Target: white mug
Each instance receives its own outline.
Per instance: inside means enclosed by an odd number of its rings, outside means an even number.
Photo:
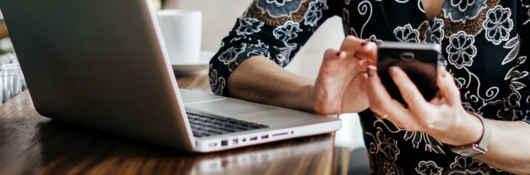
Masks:
[[[169,9],[165,10],[158,11],[158,19],[165,45],[169,55],[170,60],[172,64],[189,64],[198,62],[201,46],[202,19],[202,15],[201,11],[191,10],[186,10]]]

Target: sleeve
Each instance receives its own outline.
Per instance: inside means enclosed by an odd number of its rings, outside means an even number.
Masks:
[[[307,41],[316,29],[328,18],[334,16],[336,12],[341,11],[334,8],[340,8],[339,5],[334,5],[339,1],[331,0],[254,0],[242,17],[238,18],[234,27],[222,41],[221,46],[217,53],[210,61],[209,74],[210,87],[213,93],[217,95],[228,95],[224,92],[230,75],[237,67],[241,63],[250,57],[255,56],[263,56],[272,60],[284,68]]]
[[[529,74],[530,70],[530,60],[528,60],[530,53],[530,0],[521,0],[521,5],[518,11],[519,12],[516,18],[517,22],[516,25],[519,31],[518,36],[510,39],[503,48],[512,49],[511,51],[505,59],[513,60],[517,63],[506,75],[505,79],[510,79],[509,91],[508,91],[504,100],[504,104],[502,109],[496,115],[510,121],[524,121],[530,119],[530,78]]]

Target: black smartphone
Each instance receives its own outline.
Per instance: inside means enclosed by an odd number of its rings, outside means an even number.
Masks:
[[[414,82],[418,89],[426,100],[429,101],[434,98],[438,90],[436,83],[438,61],[442,60],[443,56],[441,52],[441,48],[439,44],[419,44],[409,43],[389,42],[385,42],[378,45],[377,72],[383,84],[392,98],[393,98],[407,106],[401,95],[399,90],[390,76],[388,70],[392,66],[397,66],[406,72],[409,78]]]

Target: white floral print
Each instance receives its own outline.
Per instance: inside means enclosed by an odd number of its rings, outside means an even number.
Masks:
[[[418,149],[420,144],[423,142],[425,143],[425,151],[428,152],[432,152],[438,154],[446,154],[443,150],[443,144],[428,135],[427,134],[415,131],[416,132],[409,132],[405,130],[401,129],[397,127],[391,123],[388,123],[382,120],[376,120],[373,125],[376,126],[377,123],[381,123],[384,127],[388,129],[389,132],[394,133],[404,132],[404,137],[402,138],[406,141],[410,140],[413,146],[413,148]],[[378,126],[377,129],[380,129],[383,128]]]
[[[510,16],[512,15],[510,8],[504,8],[498,5],[488,11],[486,15],[487,19],[483,22],[483,26],[486,31],[485,33],[486,39],[496,45],[500,44],[500,43],[509,39],[511,30],[513,29],[513,21]]]
[[[240,18],[239,21],[240,26],[238,27],[236,31],[237,35],[249,35],[260,32],[261,31],[261,27],[265,24],[264,23],[255,18]]]
[[[507,174],[511,174],[496,168],[490,166],[485,164],[481,161],[473,157],[469,156],[459,156],[459,155],[455,157],[455,161],[454,162],[450,164],[450,172],[446,174],[453,175],[481,175],[492,174],[491,172],[487,173],[479,169],[480,170],[470,170],[471,168],[476,167],[486,167],[497,172],[503,172]]]
[[[441,43],[443,40],[445,35],[443,27],[444,25],[444,20],[437,18],[435,18],[433,23],[432,30],[431,41],[438,43]]]
[[[214,69],[212,64],[210,64],[209,71],[209,78],[210,88],[211,88],[213,93],[217,95],[222,95],[223,93],[224,88],[226,87],[226,82],[224,78],[225,77],[219,77],[216,69]]]
[[[476,110],[472,107],[471,103],[467,102],[463,102],[462,104],[465,110],[470,113],[476,113]]]
[[[474,157],[460,156],[456,156],[455,158],[455,162],[451,163],[450,166],[451,169],[464,168],[469,168],[475,166],[479,166],[483,164],[484,163],[479,160],[475,159]]]
[[[259,39],[257,40],[258,42],[257,46],[261,48],[269,49],[269,45],[266,44]]]
[[[270,16],[275,17],[280,17],[282,16],[291,17],[291,13],[295,12],[299,10],[301,6],[301,3],[306,0],[258,0],[257,3],[257,7],[262,10],[262,14],[268,12]]]
[[[246,47],[246,43],[241,43],[241,47],[237,47],[233,46],[226,50],[225,52],[221,53],[218,59],[220,61],[226,65],[227,65],[231,62],[235,61],[238,57],[240,54],[244,52]]]
[[[269,4],[273,4],[273,3],[277,6],[279,7],[284,6],[286,2],[290,2],[293,0],[267,0],[265,1]]]
[[[476,18],[479,14],[481,10],[486,8],[487,6],[486,4],[487,0],[446,0],[444,3],[443,7],[443,11],[445,16],[450,18],[452,22],[464,22],[465,24],[466,19],[470,20]]]
[[[418,6],[419,10],[423,13],[425,13],[425,11],[422,6],[421,1],[422,0],[418,0]]]
[[[517,62],[517,65],[510,69],[504,79],[507,80],[518,80],[526,77],[529,73],[526,71],[521,72],[518,70],[517,69],[520,65],[526,61],[527,57],[525,56],[520,56]]]
[[[502,100],[498,100],[492,103],[503,103],[503,108],[498,110],[497,115],[501,119],[514,121],[522,118],[522,110],[518,110],[514,109],[521,106],[522,94],[518,91],[526,87],[526,85],[518,80],[522,79],[528,76],[529,72],[525,70],[519,72],[518,68],[527,60],[527,56],[520,56],[517,60],[517,64],[509,70],[506,76],[505,75],[505,80],[510,80],[511,82],[509,86],[510,93]]]
[[[504,109],[505,111],[509,111],[516,107],[518,107],[520,106],[521,94],[517,91],[519,90],[523,88],[524,88],[524,84],[518,83],[514,84],[513,81],[509,89],[512,91],[504,101]]]
[[[430,136],[424,133],[416,131],[412,132],[405,132],[405,136],[404,137],[405,141],[411,140],[412,143],[414,148],[418,149],[420,144],[424,141],[425,141],[425,151],[428,152],[433,152],[437,154],[445,154],[445,153],[442,148],[443,144],[438,141]]]
[[[403,27],[396,27],[393,32],[397,39],[401,42],[407,42],[416,43],[420,43],[419,35],[419,31],[416,29],[412,28],[411,24],[407,24]]]
[[[441,175],[443,168],[438,166],[434,161],[430,160],[431,161],[420,161],[418,165],[415,170],[420,174],[423,175]]]
[[[464,31],[460,31],[457,33],[451,35],[449,39],[450,43],[446,50],[449,56],[449,63],[459,69],[463,69],[466,65],[468,67],[472,65],[473,59],[476,55],[477,51],[476,46],[474,46],[475,38],[471,35],[467,35]]]
[[[360,2],[357,7],[359,14],[364,16],[365,15],[368,13],[368,17],[363,25],[361,29],[360,35],[356,37],[361,38],[363,38],[363,32],[365,28],[370,21],[372,16],[373,11],[371,2],[368,0],[364,0]],[[351,28],[354,32],[356,35],[355,29],[353,28]]]
[[[524,16],[526,16],[523,21],[523,25],[527,25],[530,21],[530,4],[526,4],[525,5],[524,0],[521,0],[522,5],[524,8],[522,9],[526,10],[527,8],[527,14]],[[529,1],[526,2],[529,3]]]
[[[382,43],[383,43],[383,41],[379,39],[376,38],[378,37],[374,34],[372,34],[368,39],[368,40],[377,44],[378,45]]]
[[[270,57],[270,52],[267,50],[259,50],[255,49],[257,50],[253,50],[250,52],[248,52],[247,57],[249,57],[249,58],[253,56],[262,56],[270,59],[271,55]]]
[[[307,11],[305,14],[304,19],[304,24],[309,26],[314,27],[318,24],[317,23],[322,17],[323,16],[322,11],[324,9],[328,9],[327,5],[326,4],[326,0],[316,0],[318,1],[311,2]]]
[[[470,7],[474,5],[476,1],[477,0],[450,0],[452,6],[456,8],[462,12],[466,11],[468,7]]]
[[[274,46],[274,49],[280,53],[276,55],[276,63],[281,66],[283,67],[290,63],[291,59],[291,53],[297,48],[297,44],[295,43],[286,43],[287,46],[285,47],[280,48],[276,46]]]
[[[365,134],[372,136],[375,141],[370,143],[370,147],[368,151],[372,154],[376,154],[379,153],[383,154],[387,159],[392,161],[396,161],[400,152],[400,151],[397,145],[398,144],[397,140],[393,139],[389,137],[388,138],[381,132],[383,132],[381,128],[378,128],[378,130],[375,136],[371,133],[365,133]]]
[[[300,24],[296,22],[291,21],[287,21],[284,25],[278,26],[275,30],[274,28],[273,34],[275,38],[286,43],[290,40],[298,37],[298,34],[296,33],[299,33],[303,31],[304,30],[300,29]]]
[[[406,3],[410,1],[408,0],[395,0],[396,2],[401,3]]]
[[[512,61],[519,55],[520,47],[520,36],[518,35],[508,41],[505,45],[504,48],[508,49],[512,49],[504,59],[503,58],[502,65],[504,65],[511,62]],[[506,78],[505,80],[507,80]]]

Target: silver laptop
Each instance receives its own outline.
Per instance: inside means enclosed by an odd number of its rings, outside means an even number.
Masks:
[[[340,129],[341,121],[330,117],[232,99],[178,88],[174,74],[169,61],[154,12],[148,6],[148,0],[0,0],[0,8],[4,16],[36,110],[43,116],[87,126],[129,137],[164,145],[191,152],[211,152],[299,137],[331,132]]]

